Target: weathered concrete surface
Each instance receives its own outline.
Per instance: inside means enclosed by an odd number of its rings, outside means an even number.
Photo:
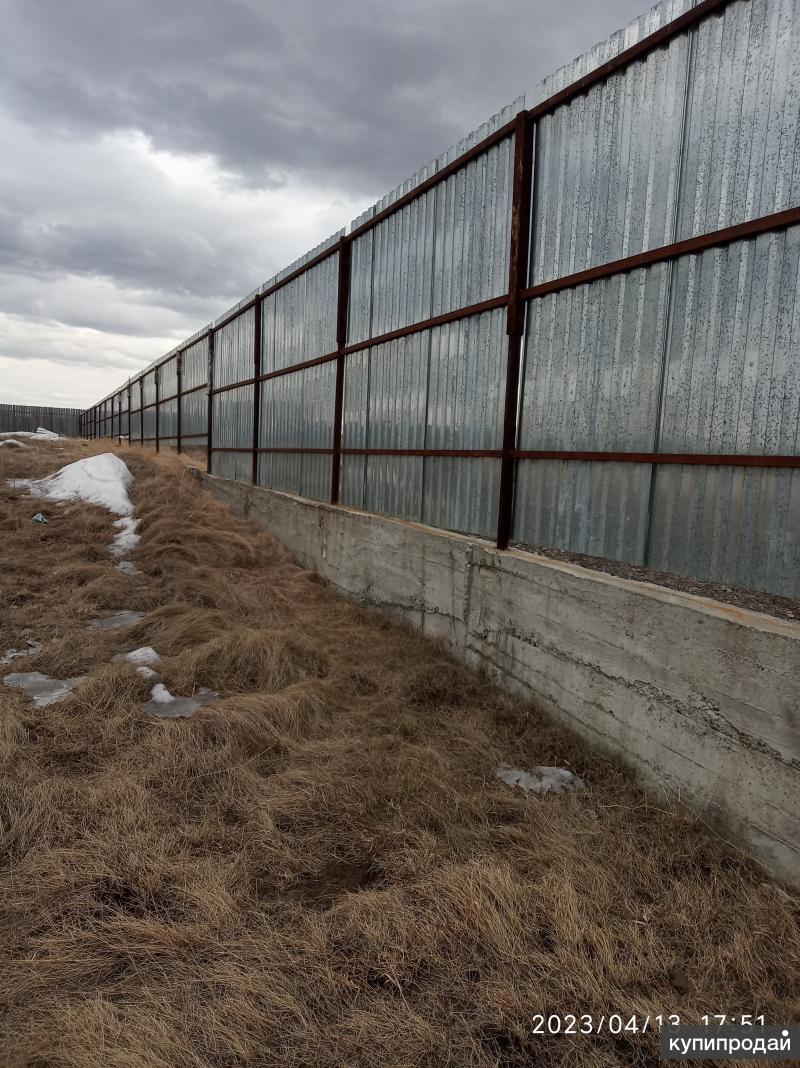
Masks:
[[[402,521],[339,508],[202,474],[201,479],[237,513],[256,520],[289,547],[302,565],[319,572],[344,594],[393,614],[448,645],[456,657],[486,670],[499,684],[531,700],[588,740],[596,748],[623,756],[651,790],[679,797],[721,834],[744,849],[779,877],[800,884],[800,625],[699,597],[516,551],[500,552],[485,542]]]

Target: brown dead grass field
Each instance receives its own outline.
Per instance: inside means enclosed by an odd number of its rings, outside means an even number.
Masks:
[[[18,691],[0,686],[0,1065],[16,1068],[168,1068],[198,1066],[597,1066],[657,1064],[657,1041],[651,1033],[533,1034],[535,1014],[649,1015],[760,1012],[774,1023],[798,1018],[800,961],[799,902],[683,813],[650,803],[622,768],[589,754],[575,738],[443,656],[435,645],[343,600],[266,535],[213,500],[175,458],[116,448],[136,476],[133,493],[143,541],[132,557],[144,574],[130,578],[115,569],[107,550],[113,516],[89,505],[47,506],[49,526],[30,522],[41,503],[6,485],[6,478],[41,476],[82,455],[108,450],[108,444],[71,442],[0,451],[0,651],[33,636],[45,647],[24,669],[88,678],[65,702],[38,709]],[[223,696],[188,719],[155,720],[141,710],[151,685],[128,665],[110,665],[112,654],[150,643],[165,657],[159,673],[173,693],[211,686]],[[492,774],[501,760],[523,768],[541,764],[569,767],[587,780],[584,793],[539,797],[505,785]],[[146,611],[143,621],[127,631],[88,630],[88,619],[120,607]]]

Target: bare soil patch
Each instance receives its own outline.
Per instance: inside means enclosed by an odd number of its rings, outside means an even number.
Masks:
[[[142,540],[132,558],[142,575],[124,575],[108,552],[114,516],[88,505],[45,506],[47,526],[30,521],[43,504],[7,487],[5,478],[39,477],[105,443],[70,443],[62,453],[44,445],[0,454],[0,647],[40,641],[43,650],[0,671],[36,670],[57,678],[88,676],[64,702],[38,709],[20,692],[0,686],[0,1059],[7,1066],[147,1068],[257,1066],[588,1066],[656,1065],[658,1046],[653,1033],[533,1034],[536,1014],[620,1015],[625,1022],[674,1013],[694,1022],[704,1013],[762,1013],[774,1023],[796,1018],[800,1001],[800,912],[798,902],[684,812],[660,807],[638,792],[624,768],[590,755],[574,737],[444,657],[435,645],[335,596],[317,577],[296,566],[285,548],[211,498],[175,458],[116,448],[137,478],[133,490]],[[176,694],[211,686],[222,698],[188,718],[158,720],[141,711],[153,684],[113,655],[146,646],[159,651],[158,676]],[[537,796],[507,785],[493,775],[500,762],[523,768],[546,764],[570,769],[587,783],[582,793]],[[145,614],[125,629],[90,629],[89,620],[124,609]]]

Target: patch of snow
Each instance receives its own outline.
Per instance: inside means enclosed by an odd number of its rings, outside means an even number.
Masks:
[[[126,610],[121,610],[103,617],[96,619],[90,621],[89,626],[94,629],[116,628],[127,627],[139,622],[143,618],[144,613],[140,611]]]
[[[140,538],[135,532],[140,520],[127,516],[113,522],[113,526],[121,531],[112,540],[110,551],[114,556],[125,556],[140,542]]]
[[[117,663],[128,662],[133,664],[150,665],[157,663],[161,661],[161,657],[152,647],[146,646],[137,649],[127,653],[119,653],[112,657],[112,663]]]
[[[540,766],[534,767],[531,773],[510,766],[506,764],[501,764],[495,770],[496,777],[512,786],[518,786],[526,792],[533,792],[539,794],[556,793],[578,791],[584,788],[584,781],[566,769],[556,767]]]
[[[30,672],[26,673],[13,673],[6,675],[3,681],[7,687],[23,689],[33,700],[35,706],[44,707],[63,700],[84,680],[86,676],[60,680],[54,679],[39,672]]]
[[[131,577],[138,576],[142,574],[141,570],[136,567],[131,561],[124,560],[116,565],[116,569]]]
[[[19,448],[24,449],[28,448],[28,446],[14,438],[9,438],[9,439],[0,441],[0,447],[11,446]]]
[[[111,512],[123,516],[130,516],[134,510],[128,494],[128,486],[134,480],[125,462],[111,452],[95,456],[87,457],[65,466],[54,474],[40,480],[13,480],[8,483],[17,487],[27,486],[32,496],[56,501],[81,500],[104,507]]]
[[[136,668],[137,674],[146,679],[157,678],[157,674],[152,668],[145,666],[140,666]]]
[[[0,438],[17,437],[21,437],[43,441],[51,441],[60,440],[59,435],[45,428],[39,427],[35,432],[25,431],[9,431],[0,433]]]
[[[143,705],[143,710],[159,718],[178,718],[191,716],[195,710],[203,705],[209,704],[219,699],[220,694],[205,688],[200,688],[192,697],[183,697],[172,695],[164,684],[158,683],[151,690],[151,700]]]
[[[35,641],[26,640],[27,649],[19,649],[8,648],[4,656],[0,657],[0,666],[5,666],[19,659],[35,655],[42,650],[43,646]]]

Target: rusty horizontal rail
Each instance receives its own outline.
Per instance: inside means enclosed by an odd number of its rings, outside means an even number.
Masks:
[[[585,450],[525,450],[513,449],[510,456],[518,460],[555,460],[577,462],[606,462],[774,468],[800,468],[800,455],[717,453],[675,453]],[[469,458],[503,460],[503,449],[365,448],[341,447],[341,455]],[[272,446],[257,448],[257,453],[333,455],[336,450],[332,447]],[[212,446],[213,452],[250,454],[253,450],[248,447]]]

